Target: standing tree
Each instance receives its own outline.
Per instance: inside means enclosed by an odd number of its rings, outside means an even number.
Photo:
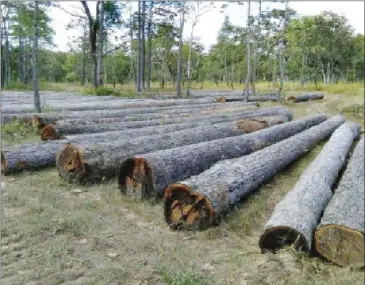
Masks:
[[[38,76],[38,17],[39,13],[38,9],[38,0],[34,1],[35,6],[34,11],[34,21],[33,19],[34,27],[33,50],[33,80],[34,100],[34,106],[37,112],[41,113],[41,106],[39,93]]]
[[[283,21],[283,25],[281,39],[279,43],[279,54],[280,74],[280,83],[278,95],[278,100],[280,99],[283,88],[284,77],[285,75],[285,70],[284,53],[286,44],[285,35],[286,28],[288,20],[288,0],[286,0],[285,8],[285,12]]]
[[[185,6],[186,2],[182,2],[181,4],[180,13],[179,40],[178,58],[177,77],[176,84],[177,82],[177,89],[176,87],[177,93],[177,97],[180,98],[181,96],[181,91],[182,71],[182,49],[184,24],[185,20],[185,15],[186,11],[185,10]]]
[[[249,87],[251,72],[250,68],[251,46],[251,21],[250,17],[251,1],[248,1],[247,20],[248,37],[247,38],[247,48],[246,61],[247,59],[246,72],[245,87],[244,91],[245,101],[248,101],[249,97]]]

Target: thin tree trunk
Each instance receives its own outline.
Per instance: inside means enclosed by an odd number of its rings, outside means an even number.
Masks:
[[[176,82],[177,86],[176,87],[177,93],[177,97],[180,98],[181,96],[181,91],[182,71],[182,47],[183,41],[182,36],[183,38],[183,33],[185,17],[185,1],[184,3],[183,1],[182,6],[180,13],[180,21],[179,40],[178,60],[177,77]]]
[[[189,51],[187,67],[187,96],[190,96],[191,80],[191,67],[192,53],[192,49],[194,30],[195,26],[197,23],[197,22],[199,15],[199,2],[197,2],[197,10],[195,18],[193,22],[192,27],[189,44]]]
[[[147,32],[148,34],[148,67],[147,73],[148,71],[147,78],[147,90],[150,90],[151,86],[151,79],[152,63],[151,59],[152,55],[152,28],[153,10],[153,6],[154,2],[152,1],[151,0],[150,5],[149,15]]]
[[[141,22],[141,11],[142,1],[140,0],[138,0],[138,62],[137,81],[137,92],[141,92],[142,86],[141,87],[142,73],[142,48],[141,29],[142,31]]]
[[[97,86],[103,85],[102,79],[103,67],[103,54],[104,34],[104,30],[103,26],[104,22],[104,1],[100,1],[96,4],[99,5],[99,15],[97,15],[99,24],[98,31],[98,46],[97,67]]]
[[[282,33],[279,50],[279,54],[280,74],[280,83],[278,95],[278,100],[280,99],[283,88],[284,79],[285,73],[284,53],[285,49],[285,45],[284,41],[285,37],[285,33],[287,24],[287,17],[288,3],[289,1],[287,0],[286,3],[285,7],[285,11],[283,27]]]
[[[141,67],[141,78],[142,90],[145,90],[145,12],[146,8],[145,1],[142,1],[142,9],[141,28],[142,44]]]
[[[33,26],[34,24],[34,29],[33,50],[33,80],[34,100],[34,106],[37,112],[40,113],[41,111],[41,106],[39,93],[38,78],[38,26],[38,17],[39,13],[38,8],[38,0],[34,1],[35,6],[34,15]]]
[[[246,55],[247,65],[246,75],[245,86],[244,94],[245,98],[245,101],[248,101],[249,97],[249,85],[250,75],[251,71],[250,70],[251,42],[251,34],[250,21],[250,17],[251,1],[248,1],[247,23],[248,34],[247,47],[247,51]]]
[[[86,54],[86,46],[85,44],[87,36],[87,32],[86,25],[84,25],[84,30],[82,46],[82,68],[81,81],[81,85],[84,86],[85,86],[86,80],[86,59],[87,61]]]

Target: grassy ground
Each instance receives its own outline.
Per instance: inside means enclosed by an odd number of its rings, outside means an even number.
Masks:
[[[116,181],[112,181],[91,187],[81,187],[64,182],[54,169],[2,177],[2,195],[3,217],[1,233],[2,284],[16,285],[55,284],[96,284],[147,285],[163,284],[180,285],[257,285],[261,284],[328,285],[364,284],[364,272],[347,268],[340,268],[324,261],[318,257],[296,252],[289,247],[276,254],[261,254],[258,241],[262,228],[276,204],[294,185],[301,173],[321,149],[320,145],[276,176],[234,209],[219,226],[200,232],[182,232],[170,231],[164,222],[161,202],[146,201],[139,203],[134,203],[119,194]],[[329,95],[325,100],[289,105],[296,118],[320,112],[335,114],[342,112],[348,117],[364,125],[362,115],[356,112],[357,105],[364,105],[364,98],[356,95]],[[274,103],[264,103],[263,107],[270,106]],[[22,139],[30,139],[25,135]]]

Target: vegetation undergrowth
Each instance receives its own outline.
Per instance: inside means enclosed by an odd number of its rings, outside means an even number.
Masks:
[[[15,144],[27,142],[39,141],[39,130],[35,128],[30,124],[25,122],[22,122],[18,120],[14,120],[14,121],[2,125],[1,130],[1,138],[3,143],[10,144]]]

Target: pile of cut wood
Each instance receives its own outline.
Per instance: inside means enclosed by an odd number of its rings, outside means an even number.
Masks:
[[[242,102],[238,100],[217,100],[215,96],[192,99],[143,99],[123,100],[104,96],[86,97],[62,94],[46,94],[44,101],[55,109],[41,114],[27,113],[28,106],[19,103],[22,99],[27,105],[29,98],[24,94],[6,95],[3,108],[12,112],[3,114],[6,123],[14,118],[31,123],[41,129],[40,142],[24,144],[2,148],[1,159],[2,173],[9,174],[21,171],[56,166],[61,178],[73,183],[100,183],[108,179],[116,179],[121,193],[137,200],[153,198],[163,198],[165,222],[173,229],[204,229],[220,221],[233,206],[252,193],[276,174],[322,142],[329,138],[322,151],[304,172],[292,191],[277,205],[261,236],[259,244],[263,252],[269,250],[274,251],[293,243],[296,248],[309,251],[313,248],[321,255],[337,264],[363,266],[364,240],[364,194],[363,137],[357,145],[338,187],[334,188],[353,144],[359,135],[359,126],[339,115],[328,118],[320,114],[293,120],[291,112],[282,106],[261,108],[257,102]]]

